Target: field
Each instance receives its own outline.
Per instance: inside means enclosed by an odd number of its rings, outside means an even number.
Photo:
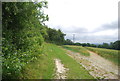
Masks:
[[[89,52],[86,50],[89,50],[94,52],[98,54],[106,59],[107,59],[115,63],[116,64],[118,64],[119,61],[120,63],[120,59],[118,59],[118,52],[120,52],[120,51],[116,50],[109,49],[101,48],[88,47],[76,46],[64,45],[63,48],[76,52],[80,53],[81,55],[90,56]]]
[[[88,56],[90,55],[86,48],[85,48],[81,46],[76,46],[64,45],[63,48],[76,52],[77,52],[83,55]]]
[[[101,79],[109,79],[107,78],[112,79],[117,78],[116,74],[117,76],[118,74],[118,64],[120,60],[118,60],[118,52],[119,52],[118,50],[106,49],[101,48],[85,47],[80,46],[68,45],[64,45],[63,48],[67,49],[65,50],[70,50],[67,52],[73,51],[70,54],[71,57],[77,61],[81,63],[80,64],[84,66],[86,69],[87,70],[91,73],[92,71],[92,74],[90,74],[96,78]],[[87,56],[86,54],[87,52]]]
[[[107,59],[115,63],[116,64],[118,64],[119,61],[120,63],[120,59],[118,59],[118,52],[120,52],[120,51],[116,50],[108,49],[100,48],[86,47],[87,49],[94,52]]]

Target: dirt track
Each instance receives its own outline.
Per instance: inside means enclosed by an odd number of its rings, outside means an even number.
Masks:
[[[61,62],[61,60],[59,59],[55,59],[56,71],[56,72],[55,76],[56,74],[55,79],[65,79],[66,77],[66,70],[67,70]]]
[[[95,53],[90,51],[88,51],[90,54],[90,56],[84,56],[78,53],[73,52],[69,50],[66,50],[68,55],[73,58],[79,63],[87,70],[88,70],[90,74],[96,78],[103,79],[118,79],[118,75],[117,77],[118,73],[118,66],[111,62],[107,60]]]

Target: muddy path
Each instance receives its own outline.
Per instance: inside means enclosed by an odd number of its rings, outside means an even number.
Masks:
[[[55,79],[66,79],[67,76],[66,75],[67,68],[65,68],[63,64],[62,64],[60,59],[54,59],[56,67],[56,70]]]
[[[84,56],[79,53],[72,52],[72,51],[64,49],[66,50],[68,55],[74,59],[79,63],[87,70],[88,70],[91,75],[95,78],[100,79],[118,79],[118,66],[111,62],[107,60],[95,53],[90,51],[88,51],[90,54],[90,56]]]

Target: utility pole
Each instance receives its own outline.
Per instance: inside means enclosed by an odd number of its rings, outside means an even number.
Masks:
[[[75,41],[75,34],[73,34],[73,44]]]

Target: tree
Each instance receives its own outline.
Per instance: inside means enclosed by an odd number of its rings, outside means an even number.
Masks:
[[[79,46],[82,44],[80,43],[76,42],[78,43],[73,44]]]
[[[120,50],[120,40],[116,41],[113,43],[113,48],[117,50]]]
[[[64,44],[67,45],[73,45],[73,43],[70,39],[66,39]]]
[[[47,42],[51,42],[57,44],[63,44],[65,40],[64,38],[65,34],[59,29],[58,30],[50,28],[47,28],[47,35],[49,35],[45,37],[47,38],[45,38]]]
[[[114,49],[113,42],[110,42],[109,47],[109,49]]]
[[[85,44],[88,46],[90,46],[90,43]]]
[[[109,48],[109,44],[107,43],[103,43],[102,47],[105,48]]]
[[[40,3],[26,2],[2,2],[2,56],[4,57],[3,60],[2,69],[3,67],[3,78],[17,78],[20,74],[21,76],[21,71],[24,66],[25,65],[31,61],[32,61],[36,60],[40,53],[41,55],[42,53],[42,45],[44,41],[42,34],[42,29],[44,25],[43,26],[44,21],[48,20],[47,14],[46,16],[42,11],[42,8],[45,7],[47,7],[47,5],[45,1],[41,1]]]

